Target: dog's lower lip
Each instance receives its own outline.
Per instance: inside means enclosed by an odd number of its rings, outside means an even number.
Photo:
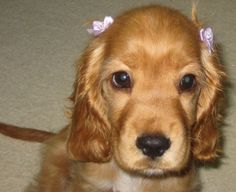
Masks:
[[[161,169],[157,168],[151,168],[143,170],[144,174],[146,174],[148,176],[155,176],[162,175],[165,171]]]

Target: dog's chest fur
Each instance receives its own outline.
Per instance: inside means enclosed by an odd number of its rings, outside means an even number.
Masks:
[[[144,182],[142,178],[139,178],[128,175],[128,174],[121,170],[119,170],[117,174],[116,180],[114,180],[112,184],[112,188],[113,192],[142,192],[143,190],[143,186]]]
[[[88,168],[90,169],[92,174],[84,174],[87,173],[81,170],[78,172],[81,173],[81,177],[86,180],[87,183],[90,184],[93,189],[89,191],[91,191],[96,190],[94,191],[108,192],[106,191],[119,192],[143,192],[145,184],[147,181],[145,178],[137,176],[132,175],[128,173],[127,173],[118,167],[114,161],[109,162],[109,163],[101,165],[97,165],[93,164],[94,166]],[[96,174],[93,174],[95,169]]]

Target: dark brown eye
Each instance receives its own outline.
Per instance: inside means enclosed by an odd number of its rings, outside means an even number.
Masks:
[[[131,88],[131,81],[130,77],[128,73],[124,71],[117,71],[119,72],[115,72],[112,77],[112,82],[113,86],[115,86],[117,88]]]
[[[181,91],[188,91],[192,90],[195,86],[196,82],[196,79],[194,75],[192,74],[186,74],[188,75],[184,75],[180,81],[180,85],[179,86]]]

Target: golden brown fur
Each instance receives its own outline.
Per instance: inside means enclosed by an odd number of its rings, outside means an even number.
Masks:
[[[220,68],[215,51],[211,55],[199,37],[199,30],[201,26],[193,10],[193,21],[189,20],[177,11],[159,6],[149,6],[129,11],[118,17],[107,31],[92,40],[81,56],[77,66],[77,72],[74,87],[74,91],[71,97],[73,104],[71,123],[57,135],[47,141],[48,146],[45,152],[41,171],[36,182],[27,190],[33,192],[158,192],[188,192],[196,190],[196,180],[194,163],[196,160],[203,161],[213,160],[217,155],[218,147],[218,134],[217,129],[218,103],[221,96],[222,78],[224,74]],[[136,145],[136,139],[142,135],[161,135],[169,138],[171,144],[164,154],[155,158],[150,158],[144,155]],[[120,89],[112,85],[113,74],[118,71],[127,71],[132,79],[132,84],[130,88]],[[197,83],[190,91],[182,91],[179,87],[180,79],[186,74],[193,74]]]

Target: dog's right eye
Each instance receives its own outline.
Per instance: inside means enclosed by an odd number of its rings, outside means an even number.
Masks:
[[[186,91],[184,92],[192,90],[196,84],[196,79],[194,75],[192,74],[186,74],[188,75],[184,75],[181,80],[180,83],[180,85],[179,86],[181,91]]]
[[[117,88],[131,88],[131,79],[129,75],[126,71],[119,71],[114,73],[113,72],[112,79],[112,85]]]

